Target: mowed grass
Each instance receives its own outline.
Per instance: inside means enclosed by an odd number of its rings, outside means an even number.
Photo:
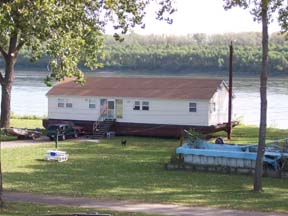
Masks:
[[[69,160],[63,163],[42,161],[46,150],[54,148],[54,143],[50,142],[39,146],[2,150],[4,189],[14,191],[24,191],[38,193],[94,197],[101,199],[114,199],[144,202],[165,203],[174,203],[186,205],[191,205],[267,211],[288,212],[288,179],[263,178],[264,193],[256,194],[252,192],[253,177],[244,175],[234,175],[185,171],[168,171],[164,169],[164,163],[168,162],[175,149],[179,144],[179,140],[132,137],[125,137],[128,143],[126,147],[121,146],[120,142],[123,137],[116,137],[110,140],[103,140],[99,143],[66,141],[59,143],[59,149],[67,151],[70,155]],[[254,136],[254,141],[258,140]]]
[[[245,144],[257,144],[258,142],[258,137],[259,129],[257,126],[245,125],[240,125],[232,129],[232,136],[231,140],[226,140],[224,141],[228,143]],[[266,141],[267,143],[272,142],[279,139],[288,138],[288,130],[273,128],[267,128],[266,137]],[[224,137],[228,136],[226,132],[222,131],[223,132],[214,133],[213,136],[215,137],[219,136]]]
[[[8,202],[10,203],[5,203],[5,204],[4,208],[0,209],[0,215],[3,216],[37,216],[41,215],[58,214],[69,214],[83,213],[81,214],[88,213],[94,213],[96,212],[104,214],[110,214],[114,216],[156,216],[158,215],[136,213],[124,212],[117,212],[113,211],[113,212],[105,210],[100,209],[90,209],[74,207],[54,206],[43,205],[26,203]]]
[[[12,118],[10,122],[11,126],[14,127],[25,128],[32,129],[39,128],[43,128],[42,123],[42,119],[28,119],[14,118],[14,119]]]

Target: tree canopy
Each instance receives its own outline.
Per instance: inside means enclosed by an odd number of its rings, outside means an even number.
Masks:
[[[121,40],[121,34],[125,34],[130,28],[139,25],[143,25],[143,18],[145,15],[145,9],[148,4],[154,1],[138,0],[134,1],[118,0],[100,0],[96,1],[86,0],[81,1],[39,0],[28,1],[18,0],[13,1],[1,0],[0,5],[0,52],[6,61],[9,55],[17,57],[20,49],[24,46],[31,51],[31,60],[36,61],[45,54],[49,57],[49,69],[51,73],[47,80],[47,84],[52,79],[60,80],[67,76],[74,76],[78,78],[78,81],[83,81],[83,75],[78,67],[80,61],[87,67],[92,69],[98,67],[103,48],[103,36],[105,32],[105,27],[110,23],[115,29],[114,39]],[[166,15],[174,11],[170,0],[157,1],[159,2],[155,15],[157,19],[171,21]],[[3,83],[5,79],[1,72],[0,77],[0,82]]]
[[[122,43],[116,42],[112,36],[105,35],[104,40],[104,58],[98,57],[100,62],[105,70],[151,71],[157,73],[157,71],[173,74],[190,73],[214,73],[227,74],[228,69],[229,43],[233,40],[235,53],[234,58],[234,71],[236,75],[258,75],[260,70],[261,48],[261,32],[246,32],[244,33],[231,33],[208,35],[201,33],[183,36],[141,35],[133,33],[124,36],[125,40]],[[287,71],[288,67],[288,43],[285,39],[285,35],[281,35],[278,33],[273,33],[270,37],[269,70],[269,74],[274,76],[283,75],[288,75]],[[28,69],[46,70],[47,62],[49,62],[49,58],[45,57],[34,63],[30,63],[26,56],[30,56],[29,50],[24,49],[18,58],[16,68],[30,70]],[[80,68],[86,69],[80,66]]]

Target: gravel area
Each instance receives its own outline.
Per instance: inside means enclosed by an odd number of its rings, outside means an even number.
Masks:
[[[51,142],[48,137],[43,136],[34,140],[30,139],[21,140],[11,141],[2,141],[1,144],[1,148],[9,148],[24,147],[34,145],[39,145],[44,143]]]
[[[21,140],[11,141],[2,141],[1,143],[1,147],[2,149],[6,148],[10,148],[23,147],[35,145],[39,145],[50,142],[54,142],[55,141],[50,141],[48,137],[44,136],[41,137],[34,140],[30,139]],[[69,139],[66,141],[76,141],[76,140],[80,142],[88,142],[99,143],[99,140],[95,139],[92,139],[84,137],[78,137],[80,138],[73,139]]]
[[[82,208],[86,208],[105,209],[113,211],[133,212],[165,215],[186,216],[221,216],[225,215],[234,216],[283,216],[288,214],[275,213],[271,212],[263,212],[249,211],[229,209],[213,208],[209,207],[185,206],[170,204],[148,203],[142,203],[126,201],[116,200],[105,200],[82,197],[73,197],[54,195],[13,192],[4,192],[4,199],[9,201],[24,202],[32,203],[37,204],[41,204],[61,206],[76,206]]]

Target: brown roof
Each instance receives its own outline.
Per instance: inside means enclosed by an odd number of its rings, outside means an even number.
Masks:
[[[86,82],[84,86],[75,83],[72,79],[68,79],[55,85],[47,94],[48,95],[75,96],[91,96],[114,97],[126,97],[149,98],[178,99],[210,99],[223,81],[222,80],[208,79],[175,78],[171,78],[151,77],[147,78],[133,77],[87,77]]]

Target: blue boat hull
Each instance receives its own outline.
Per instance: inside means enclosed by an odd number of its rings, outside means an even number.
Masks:
[[[184,159],[184,163],[194,165],[213,166],[217,166],[235,168],[241,168],[254,169],[256,164],[257,149],[257,145],[240,145],[218,144],[213,144],[203,140],[198,140],[193,143],[188,143],[184,144],[176,149],[176,153],[181,155]],[[288,153],[281,152],[276,149],[271,147],[266,147],[263,160],[265,164],[275,170],[280,170],[282,166],[284,161],[288,159]]]

